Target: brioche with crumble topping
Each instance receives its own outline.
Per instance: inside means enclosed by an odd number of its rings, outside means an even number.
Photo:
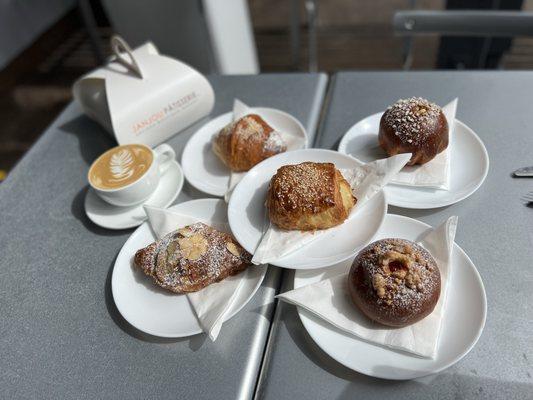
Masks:
[[[281,229],[307,231],[311,230],[326,229],[341,224],[348,216],[356,201],[349,184],[335,166],[331,163],[304,162],[300,164],[282,166],[271,179],[267,195],[266,204],[271,222]]]
[[[432,312],[439,299],[441,287],[441,281],[440,272],[434,259],[424,248],[413,242],[402,239],[382,239],[370,244],[359,253],[352,264],[348,277],[348,286],[350,295],[355,305],[369,318],[384,325],[395,327],[403,327],[419,321],[424,318]]]
[[[441,108],[437,105],[422,98],[413,97],[399,100],[385,111],[380,121],[378,138],[380,146],[391,156],[402,153],[413,153],[407,165],[424,164],[431,160],[438,154],[447,148],[449,139],[449,127]]]
[[[195,223],[179,229],[168,234],[161,239],[136,252],[134,262],[144,273],[152,278],[155,284],[176,293],[185,293],[198,291],[213,283],[218,282],[229,276],[238,274],[249,266],[251,257],[229,234],[222,232],[202,223]]]
[[[247,171],[263,160],[272,156],[286,151],[287,146],[280,134],[264,121],[259,115],[253,114],[249,114],[236,121],[229,124],[225,127],[215,136],[212,146],[214,152],[226,166],[235,172],[242,172]]]

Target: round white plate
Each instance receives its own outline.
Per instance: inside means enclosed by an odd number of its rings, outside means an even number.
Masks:
[[[223,196],[227,193],[230,177],[230,170],[219,159],[214,153],[212,149],[212,138],[223,128],[232,121],[233,112],[229,112],[210,121],[200,128],[189,140],[184,149],[182,157],[182,164],[185,176],[191,185],[204,192],[216,196]],[[276,130],[293,134],[304,138],[307,146],[307,135],[305,129],[299,121],[288,113],[273,108],[254,107],[253,110],[262,115]],[[288,150],[296,150],[296,148],[289,148]]]
[[[278,168],[284,165],[301,163],[307,161],[334,163],[337,168],[353,168],[359,165],[358,161],[350,157],[331,150],[317,149],[307,149],[283,153],[267,159],[257,165],[248,172],[235,188],[228,206],[228,218],[233,234],[240,244],[248,251],[253,254],[261,239],[266,210],[264,203],[269,183]],[[281,267],[295,269],[314,269],[334,264],[351,257],[361,248],[369,242],[378,231],[387,211],[387,206],[384,194],[382,190],[369,201],[364,204],[356,214],[339,226],[329,229],[328,233],[318,238],[302,248],[270,264]]]
[[[480,187],[487,175],[489,166],[489,159],[487,151],[483,143],[473,130],[456,118],[453,134],[450,143],[450,190],[442,190],[391,184],[386,186],[385,191],[389,204],[403,208],[424,209],[441,207],[453,204],[468,197]],[[343,137],[338,148],[339,152],[350,155],[362,162],[368,162],[387,157],[386,153],[378,145],[379,122],[383,112],[380,112],[365,118],[351,127]]]
[[[171,338],[183,337],[201,333],[201,328],[186,296],[172,293],[157,286],[139,269],[134,266],[132,261],[136,251],[155,241],[154,237],[148,223],[144,223],[131,235],[122,248],[116,260],[113,271],[111,284],[113,297],[118,310],[129,323],[138,329],[152,335]],[[209,223],[227,223],[227,206],[222,200],[210,199],[199,199],[178,204],[168,209],[198,218]],[[266,273],[267,268],[254,267],[247,270],[241,274],[245,281],[237,298],[227,314],[226,321],[233,316],[243,308],[257,291]]]
[[[122,207],[109,204],[98,196],[93,189],[89,187],[85,199],[85,210],[88,217],[91,221],[100,226],[109,229],[125,229],[138,226],[146,220],[146,215],[143,208],[145,204],[163,208],[168,207],[176,198],[182,189],[184,181],[183,173],[179,164],[175,160],[161,177],[159,185],[151,196],[142,204],[129,207]]]
[[[413,356],[368,343],[338,330],[331,325],[306,311],[298,308],[298,313],[305,328],[319,347],[337,361],[349,368],[364,374],[385,379],[412,379],[441,371],[457,362],[471,350],[479,338],[485,323],[487,307],[485,290],[480,276],[474,265],[467,255],[458,245],[454,244],[452,259],[453,270],[449,290],[437,357],[433,360]],[[431,226],[416,220],[397,215],[388,214],[376,238],[397,237],[415,241]],[[300,271],[295,272],[294,288],[305,286],[349,270],[351,259],[326,270]]]
[[[93,189],[89,187],[85,199],[85,210],[88,217],[91,221],[100,226],[109,229],[125,229],[138,226],[146,220],[146,215],[143,208],[145,204],[157,207],[165,208],[171,204],[176,198],[182,189],[184,181],[183,173],[179,164],[175,160],[160,178],[160,183],[152,195],[142,204],[129,207],[122,207],[109,204],[98,196]]]

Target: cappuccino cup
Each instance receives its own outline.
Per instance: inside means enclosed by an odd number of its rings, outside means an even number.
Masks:
[[[131,206],[140,204],[147,200],[157,187],[161,176],[170,166],[175,157],[175,152],[168,144],[162,144],[153,149],[141,144],[127,144],[112,148],[101,155],[94,161],[89,170],[88,175],[89,184],[99,197],[112,205],[121,206]]]

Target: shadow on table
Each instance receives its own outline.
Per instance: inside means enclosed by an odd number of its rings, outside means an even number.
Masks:
[[[71,120],[62,125],[59,129],[66,133],[74,135],[78,138],[80,154],[88,166],[102,153],[109,148],[116,144],[108,133],[105,132],[97,123],[82,115]],[[105,236],[116,236],[125,234],[129,230],[111,230],[100,227],[89,220],[85,212],[84,203],[88,188],[88,186],[84,186],[74,197],[71,204],[71,214],[84,225],[84,227],[93,233]]]
[[[397,387],[405,384],[411,381],[403,381],[387,380],[368,376],[349,369],[336,361],[323,351],[312,339],[305,328],[302,324],[295,307],[281,302],[282,309],[281,319],[293,341],[307,358],[320,368],[341,379],[352,382],[354,386],[360,389],[361,385],[368,386],[377,384],[382,389]],[[346,393],[347,398],[353,398],[356,389],[354,389]],[[384,373],[387,366],[383,366]]]
[[[262,283],[261,284],[261,288],[271,293],[275,296],[280,292],[282,273],[281,269],[271,265],[267,265],[268,270]],[[255,313],[268,322],[272,321],[274,310],[275,299],[269,299],[263,302],[260,306],[251,309],[248,311]],[[253,295],[257,297],[257,293]]]
[[[377,378],[369,377],[353,371],[334,360],[321,349],[317,345],[310,336],[302,324],[295,307],[279,301],[278,307],[282,307],[281,315],[281,319],[293,341],[307,358],[320,368],[324,369],[331,374],[345,380],[363,382],[382,381]]]
[[[74,217],[83,224],[85,228],[95,234],[103,236],[120,236],[132,231],[132,229],[116,230],[112,230],[100,227],[92,222],[87,216],[85,212],[85,208],[84,203],[86,195],[88,190],[88,186],[84,186],[75,196],[71,204],[71,212]]]
[[[307,358],[320,368],[324,369],[331,374],[345,380],[350,381],[359,385],[368,385],[379,384],[380,388],[395,387],[405,384],[410,381],[399,381],[376,378],[361,374],[346,367],[336,361],[323,351],[312,339],[302,324],[295,307],[284,303],[280,303],[283,308],[281,318],[287,330],[293,341]],[[386,373],[387,366],[377,367],[382,369],[382,373]],[[355,392],[351,392],[352,397]]]
[[[203,334],[204,333],[184,338],[164,338],[151,335],[143,332],[128,323],[121,315],[117,308],[113,298],[111,286],[112,275],[115,262],[118,255],[117,253],[109,267],[104,289],[105,293],[105,299],[106,307],[110,316],[116,325],[124,332],[134,338],[145,342],[162,344],[169,343],[188,342],[190,350],[195,351],[201,348],[203,344],[207,339],[207,335]]]
[[[92,120],[85,116],[81,115],[67,122],[58,128],[67,133],[75,135],[79,142],[80,153],[85,162],[89,165],[102,153],[112,147],[117,145],[116,141],[102,127]]]
[[[355,382],[348,383],[336,399],[343,400],[353,399],[356,394],[364,390],[366,398],[392,398],[396,399],[441,398],[466,399],[531,399],[532,384],[521,382],[501,380],[477,376],[477,370],[470,370],[471,374],[441,373],[414,380],[404,381],[397,381],[377,380],[377,384],[370,386],[362,386]]]
[[[514,398],[531,398],[533,383],[513,382],[480,377],[477,370],[471,369],[468,374],[458,374],[453,367],[446,371],[411,380],[389,380],[367,376],[351,370],[334,360],[321,349],[312,339],[302,324],[295,307],[281,302],[277,306],[283,307],[280,317],[293,341],[307,358],[320,368],[325,370],[330,374],[347,381],[346,387],[336,399],[354,399],[363,389],[368,398],[391,398],[400,399],[427,398],[432,393],[445,393],[451,398],[493,398],[494,393],[512,393]],[[524,352],[523,358],[526,362],[524,366],[524,376],[516,379],[531,379],[531,374],[527,365],[527,359]],[[388,374],[390,367],[385,365],[375,367],[376,373]]]

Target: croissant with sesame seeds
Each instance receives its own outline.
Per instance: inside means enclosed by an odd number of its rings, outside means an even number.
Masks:
[[[345,221],[356,202],[349,184],[333,163],[304,162],[299,164],[282,166],[271,179],[267,195],[266,204],[271,222],[281,229],[307,231],[311,230],[326,229],[340,224]]]

